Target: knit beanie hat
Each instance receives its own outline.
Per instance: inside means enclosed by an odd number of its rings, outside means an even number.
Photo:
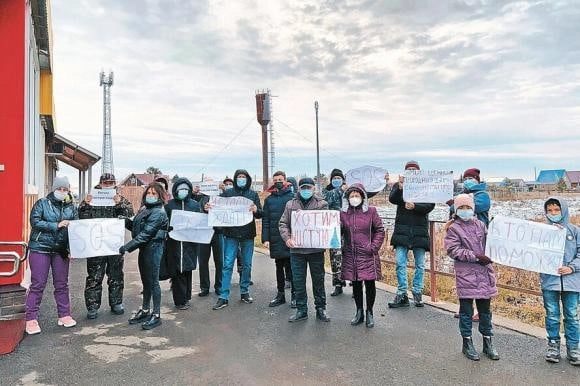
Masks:
[[[463,174],[463,179],[470,177],[473,178],[479,182],[481,182],[480,179],[480,170],[476,168],[472,168],[465,170],[465,172]]]
[[[228,177],[226,178],[221,182],[224,184],[227,182],[230,182],[232,184],[234,183],[233,179]]]
[[[182,183],[180,184],[176,187],[175,191],[183,190],[184,189],[189,191],[190,189],[190,188],[186,183]]]
[[[419,163],[417,161],[413,160],[409,161],[405,164],[405,170],[407,170],[412,167],[418,169],[416,170],[420,170]]]
[[[301,187],[307,185],[312,186],[316,185],[315,184],[313,179],[308,177],[305,177],[300,179],[298,184],[300,188]]]
[[[340,169],[336,169],[336,168],[331,171],[330,180],[337,176],[343,178],[341,179],[345,180],[345,177],[343,173]]]
[[[67,177],[66,176],[58,177],[58,176],[54,178],[52,186],[52,191],[54,191],[59,188],[65,188],[70,189],[70,184]]]
[[[454,199],[454,207],[456,211],[459,207],[460,207],[465,205],[473,209],[474,209],[474,201],[473,194],[458,194]]]

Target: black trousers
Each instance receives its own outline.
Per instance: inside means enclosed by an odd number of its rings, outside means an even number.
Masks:
[[[214,289],[219,292],[221,287],[223,263],[223,234],[214,233],[213,237],[210,244],[198,244],[199,252],[198,254],[199,258],[199,267],[200,287],[202,291],[209,291],[211,285],[209,271],[209,262],[210,256],[213,256],[214,266],[215,264]]]
[[[478,331],[484,336],[493,336],[492,323],[492,314],[490,308],[491,299],[463,299],[459,299],[460,304],[459,315],[459,328],[462,337],[472,337],[472,318],[474,310],[473,305],[474,300],[476,305],[479,316],[479,320]]]
[[[374,280],[365,280],[364,282],[366,297],[367,310],[372,311],[374,306],[376,295],[376,286]],[[363,281],[352,281],[353,289],[353,293],[357,309],[363,309]]]
[[[307,269],[309,266],[311,278],[315,309],[326,309],[326,297],[324,283],[325,276],[324,265],[324,252],[318,252],[310,254],[291,254],[291,261],[297,309],[302,312],[307,312],[307,305],[308,299],[306,289],[306,283]]]
[[[185,271],[177,274],[171,278],[171,287],[173,298],[174,304],[177,306],[185,305],[189,301],[191,300],[192,288],[192,271]]]
[[[275,259],[276,270],[277,288],[277,292],[285,292],[285,281],[287,280],[292,283],[292,276],[292,272],[290,258],[281,258],[279,259]],[[293,283],[292,286],[292,292],[294,292],[294,288]]]
[[[102,289],[102,284],[105,274],[107,275],[107,280],[109,300],[110,307],[123,303],[124,277],[123,272],[124,258],[119,255],[111,255],[113,256],[93,257],[87,259],[87,274],[84,294],[86,306],[88,310],[97,310],[101,307]]]

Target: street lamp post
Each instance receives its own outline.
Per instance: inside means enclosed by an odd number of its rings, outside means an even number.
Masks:
[[[320,168],[319,147],[319,140],[318,119],[318,112],[319,106],[318,101],[315,101],[314,104],[316,120],[316,146],[317,166],[317,170],[316,183],[318,192],[321,192],[320,173]]]

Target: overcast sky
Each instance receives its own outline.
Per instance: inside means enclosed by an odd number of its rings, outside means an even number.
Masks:
[[[534,168],[580,170],[580,2],[572,1],[509,2],[504,0],[422,1],[345,0],[341,1],[304,0],[238,1],[204,0],[61,0],[52,2],[54,86],[57,132],[98,154],[102,153],[102,88],[98,86],[100,69],[115,71],[112,93],[112,128],[115,172],[119,178],[155,165],[165,173],[199,179],[203,175],[221,179],[240,167],[261,178],[261,138],[255,110],[255,90],[268,88],[272,91],[276,167],[292,175],[316,174],[316,142],[314,100],[319,101],[320,166],[327,176],[335,166],[345,171],[365,164],[383,167],[396,175],[410,158],[419,161],[423,169],[463,170],[470,167],[480,167],[483,177],[534,178]],[[93,174],[100,175],[100,162]],[[63,173],[77,174],[63,167]]]

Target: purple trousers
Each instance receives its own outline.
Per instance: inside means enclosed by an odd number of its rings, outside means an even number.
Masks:
[[[54,296],[57,306],[58,318],[71,315],[68,281],[69,271],[69,259],[64,257],[58,253],[50,253],[34,251],[30,251],[29,256],[29,261],[31,273],[31,284],[27,293],[26,306],[26,320],[37,320],[39,315],[39,311],[43,293],[47,283],[49,271],[52,267],[52,272],[54,291]]]

